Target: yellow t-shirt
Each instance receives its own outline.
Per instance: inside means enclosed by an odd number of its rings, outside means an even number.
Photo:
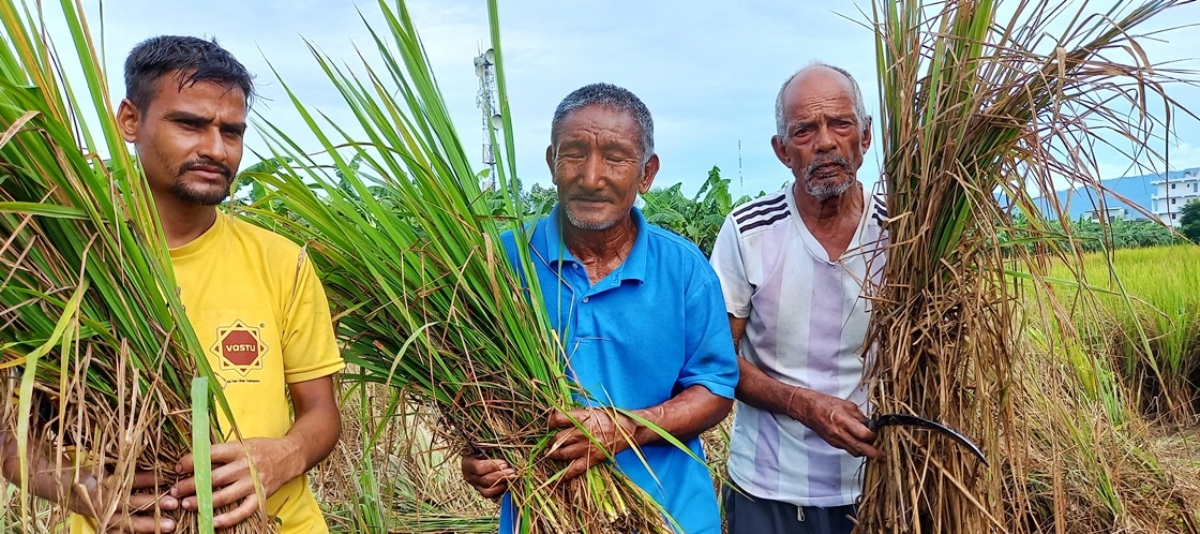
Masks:
[[[314,269],[300,247],[280,236],[219,212],[215,224],[197,239],[170,252],[185,311],[216,374],[244,438],[285,436],[293,421],[285,385],[323,377],[340,371],[344,366],[336,345],[328,303]],[[325,533],[329,532],[305,475],[286,483],[268,499],[267,511],[281,522],[283,534]],[[229,426],[221,413],[222,429]],[[90,529],[72,531],[90,533]]]

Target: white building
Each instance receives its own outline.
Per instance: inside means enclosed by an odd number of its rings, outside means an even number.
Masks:
[[[1166,179],[1160,178],[1151,182],[1157,188],[1155,193],[1152,197],[1154,214],[1164,222],[1173,227],[1179,227],[1179,213],[1183,206],[1192,202],[1200,201],[1200,168],[1196,168],[1177,173],[1169,173]]]
[[[1121,219],[1130,219],[1129,209],[1123,206],[1108,208],[1104,210],[1098,209],[1090,210],[1083,213],[1082,217],[1087,220],[1092,221],[1111,221]]]

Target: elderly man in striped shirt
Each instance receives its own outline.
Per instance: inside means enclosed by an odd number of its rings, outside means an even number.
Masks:
[[[730,534],[765,533],[850,533],[861,484],[862,457],[880,455],[872,445],[875,435],[865,424],[864,347],[870,304],[863,296],[865,280],[876,278],[882,266],[884,201],[866,192],[856,175],[871,141],[871,126],[858,85],[846,70],[818,63],[798,71],[781,87],[776,104],[777,133],[771,142],[777,156],[796,179],[784,189],[736,208],[725,221],[710,259],[719,276],[739,357],[740,379],[736,392],[737,404],[728,470],[736,489],[725,489],[726,524]]]

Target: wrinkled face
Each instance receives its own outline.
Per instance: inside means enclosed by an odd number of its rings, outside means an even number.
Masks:
[[[121,103],[118,120],[126,140],[134,144],[151,190],[158,199],[170,195],[188,204],[217,205],[227,197],[243,153],[243,137],[246,127],[246,99],[240,88],[204,81],[180,87],[176,75],[164,75],[157,80],[157,91],[145,109],[140,110],[126,99]]]
[[[863,161],[863,157],[871,142],[869,122],[861,123],[854,109],[853,92],[848,80],[837,72],[822,68],[815,68],[798,75],[784,91],[783,110],[786,128],[783,138],[777,135],[772,138],[772,144],[780,161],[789,167],[803,189],[820,201],[840,195],[856,183],[856,174]]]
[[[585,230],[607,230],[628,217],[638,194],[648,191],[658,168],[658,157],[653,155],[644,165],[639,127],[631,113],[611,110],[600,106],[587,106],[570,113],[561,121],[555,144],[547,148],[546,156],[563,212],[574,227]]]

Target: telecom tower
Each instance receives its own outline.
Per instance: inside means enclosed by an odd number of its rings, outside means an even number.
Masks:
[[[494,189],[496,185],[496,161],[494,147],[491,142],[492,136],[491,128],[499,128],[501,124],[501,118],[495,98],[495,93],[494,50],[490,48],[474,58],[475,73],[479,78],[479,89],[477,95],[477,105],[482,111],[482,162],[489,167],[488,177],[484,179],[480,185],[481,189]]]

